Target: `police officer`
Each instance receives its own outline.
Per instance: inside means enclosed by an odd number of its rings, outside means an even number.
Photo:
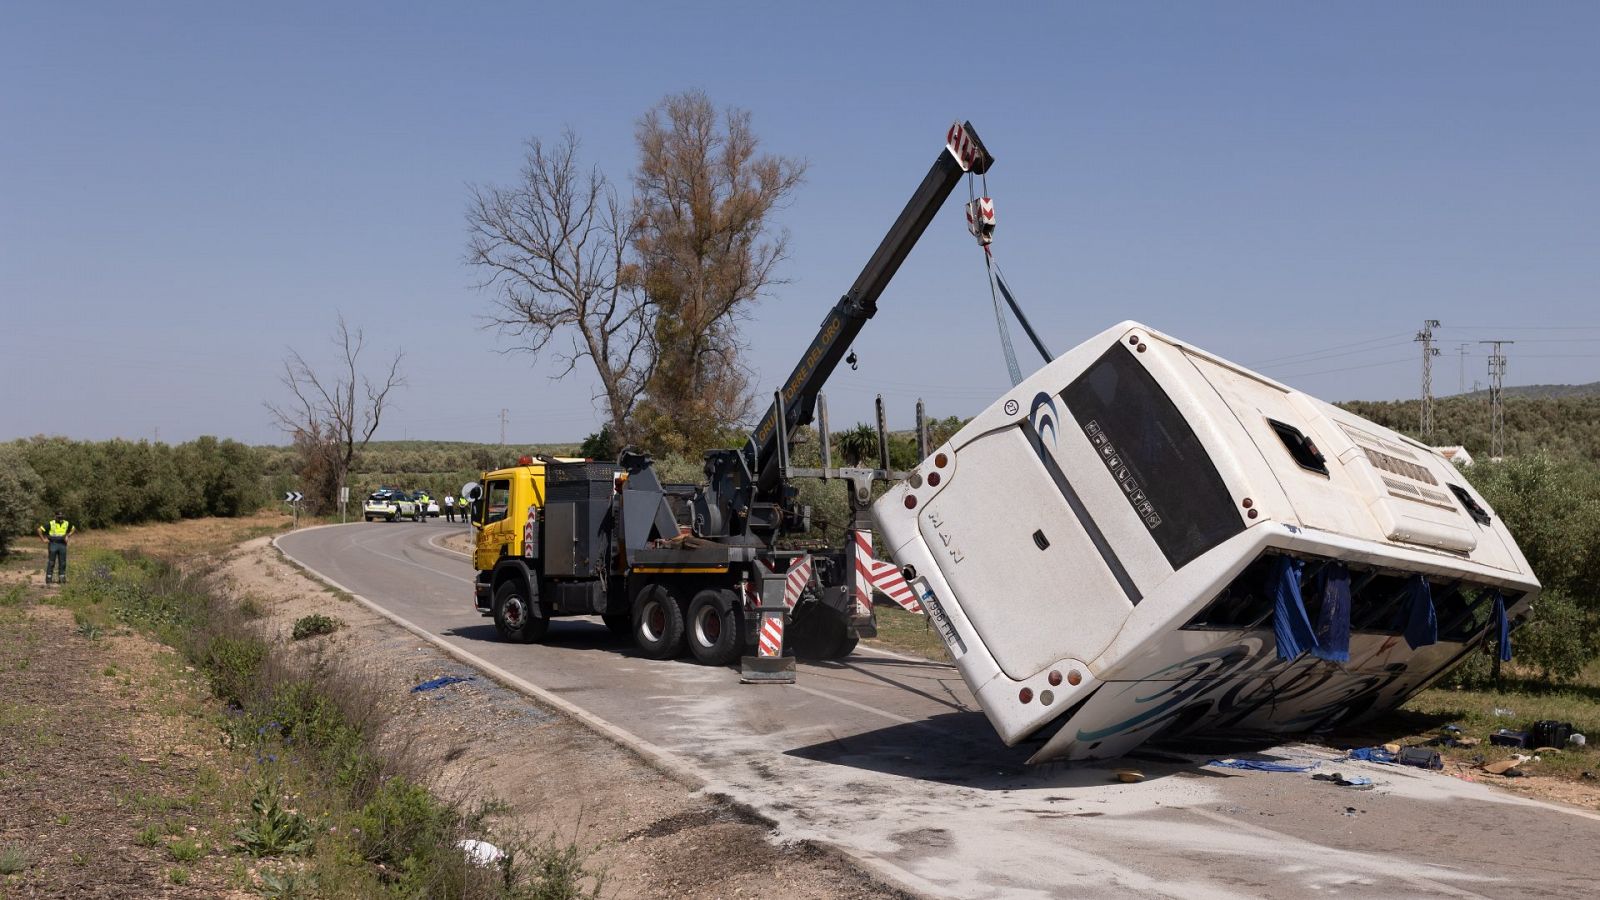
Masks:
[[[58,513],[45,525],[38,529],[39,537],[48,543],[46,583],[65,583],[67,572],[67,547],[69,537],[75,533],[75,528],[66,518]]]
[[[453,494],[447,493],[443,501],[443,511],[449,523],[455,522],[456,512],[456,500]]]
[[[461,516],[462,522],[466,523],[470,521],[470,509],[469,500],[466,496],[458,497],[458,511]]]

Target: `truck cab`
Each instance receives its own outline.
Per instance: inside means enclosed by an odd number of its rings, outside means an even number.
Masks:
[[[480,482],[479,493],[471,505],[471,525],[477,531],[472,565],[477,572],[475,587],[475,604],[481,615],[491,615],[495,570],[502,560],[521,560],[528,556],[529,518],[545,505],[546,460],[522,457],[516,465],[485,473]],[[576,459],[559,458],[558,462],[582,462]]]

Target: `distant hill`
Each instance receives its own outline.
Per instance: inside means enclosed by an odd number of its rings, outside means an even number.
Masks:
[[[1509,398],[1514,397],[1537,399],[1557,399],[1573,397],[1585,397],[1600,396],[1600,381],[1577,385],[1562,384],[1510,386],[1504,388],[1504,395]],[[1452,396],[1467,399],[1487,400],[1489,392],[1485,389]]]
[[[1506,388],[1505,414],[1507,454],[1518,455],[1545,452],[1557,457],[1600,461],[1600,383],[1585,385],[1547,385]],[[1419,401],[1345,401],[1336,405],[1434,446],[1463,445],[1477,458],[1487,457],[1490,445],[1490,426],[1487,392],[1478,392],[1435,399],[1434,433],[1425,440],[1419,432]]]

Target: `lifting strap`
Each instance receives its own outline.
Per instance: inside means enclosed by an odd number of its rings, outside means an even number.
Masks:
[[[994,259],[991,245],[996,225],[996,220],[993,199],[987,195],[986,174],[981,175],[985,196],[976,196],[974,189],[974,176],[968,173],[969,201],[965,209],[969,231],[974,235],[983,251],[997,327],[1010,378],[1014,386],[1022,381],[1022,375],[1015,354],[1001,300],[1002,296],[1046,364],[1054,358],[1031,326],[1005,281],[998,264]]]

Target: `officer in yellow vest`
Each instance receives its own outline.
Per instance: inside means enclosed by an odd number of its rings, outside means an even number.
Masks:
[[[67,552],[68,540],[75,532],[75,528],[64,516],[57,514],[45,525],[38,529],[39,537],[48,543],[46,578],[46,584],[54,582],[64,584],[67,576]]]

